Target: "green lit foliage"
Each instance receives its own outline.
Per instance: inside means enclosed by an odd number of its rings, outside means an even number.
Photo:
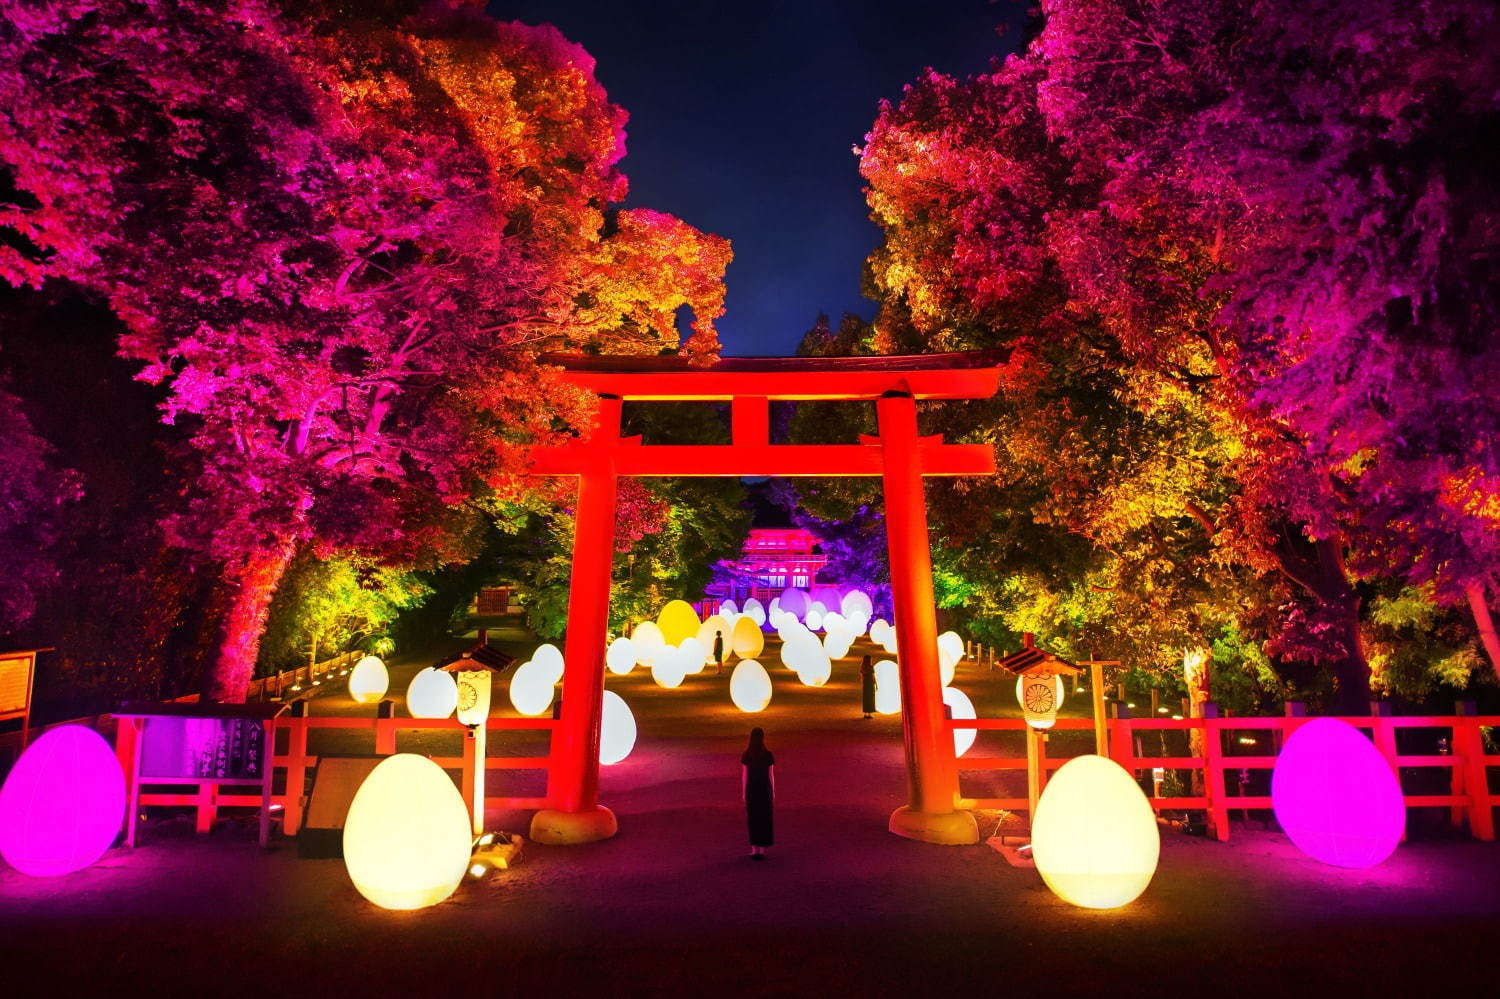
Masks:
[[[1466,690],[1472,678],[1484,682],[1488,677],[1471,627],[1456,610],[1439,605],[1430,586],[1397,588],[1394,584],[1385,584],[1386,592],[1371,598],[1365,629],[1365,639],[1377,688],[1418,702],[1438,694],[1441,688],[1450,692]]]

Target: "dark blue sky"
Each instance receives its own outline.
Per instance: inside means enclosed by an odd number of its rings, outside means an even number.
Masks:
[[[995,28],[1006,20],[1018,26],[1024,5],[990,0],[817,0],[714,3],[710,0],[490,0],[489,13],[504,19],[553,24],[597,58],[597,74],[612,99],[630,112],[625,168],[632,186],[628,204],[657,208],[733,240],[735,259],[728,271],[727,313],[719,326],[726,354],[790,354],[819,312],[872,314],[873,305],[859,294],[861,267],[880,235],[868,216],[852,146],[861,143],[882,97],[893,98],[927,66],[958,75],[985,70],[991,57],[1014,46],[1018,31],[996,38]]]

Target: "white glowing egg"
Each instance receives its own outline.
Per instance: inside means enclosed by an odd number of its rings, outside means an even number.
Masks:
[[[815,600],[810,602],[807,615],[817,614],[819,618],[827,614],[829,609],[827,605],[821,601]]]
[[[870,597],[861,590],[855,589],[845,594],[840,603],[840,611],[845,618],[854,618],[863,617],[867,621],[873,612],[873,606]]]
[[[680,649],[664,646],[651,667],[651,674],[654,682],[660,687],[670,689],[680,687],[684,681],[687,671]]]
[[[966,694],[956,688],[944,687],[942,692],[943,700],[953,719],[975,719],[977,715],[973,704]],[[958,728],[953,731],[956,756],[962,756],[972,747],[977,737],[977,730],[970,728]]]
[[[882,644],[887,632],[890,628],[890,624],[883,619],[876,618],[870,625],[868,630],[869,636],[874,643]]]
[[[722,615],[731,620],[741,614],[741,610],[733,599],[722,601],[718,612]]]
[[[797,670],[797,674],[802,683],[808,686],[819,687],[824,686],[830,678],[832,666],[829,658],[820,645],[814,645],[815,653],[804,661],[804,665]]]
[[[383,908],[401,910],[424,908],[445,900],[457,888],[469,866],[472,833],[469,813],[452,777],[428,758],[404,752],[382,760],[358,788],[349,806],[343,832],[343,857],[353,885],[366,899]]]
[[[555,692],[555,681],[550,677],[548,667],[531,659],[515,668],[509,683],[509,696],[514,709],[523,715],[534,716],[543,714],[550,708]]]
[[[731,631],[731,625],[722,615],[714,614],[707,618],[701,625],[696,638],[706,651],[706,660],[713,661],[713,653],[716,635],[722,637],[722,653],[727,659],[732,650],[730,639]]]
[[[613,765],[626,759],[632,750],[637,737],[637,724],[632,712],[623,698],[613,691],[605,690],[603,694],[600,739],[600,764]]]
[[[693,606],[685,601],[679,599],[668,602],[657,617],[657,625],[662,633],[665,644],[677,646],[685,639],[696,637],[701,623]]]
[[[838,611],[831,611],[823,616],[822,621],[823,630],[828,634],[840,634],[846,631],[848,627],[848,621]]]
[[[887,716],[901,711],[901,697],[899,671],[896,661],[882,660],[874,664],[876,688],[875,697],[876,712]]]
[[[776,597],[773,597],[768,606],[768,615],[772,612],[781,610],[780,603],[780,596]]]
[[[789,587],[783,591],[779,599],[781,609],[800,620],[805,615],[809,603],[806,593],[797,587]]]
[[[895,655],[899,655],[899,645],[897,635],[897,630],[893,624],[884,630],[884,638],[879,644],[888,654]]]
[[[743,615],[753,620],[757,626],[764,625],[767,618],[765,609],[761,602],[757,599],[752,597],[746,600],[745,604],[742,610]]]
[[[764,646],[764,636],[759,625],[749,616],[743,616],[734,623],[731,639],[731,643],[736,654],[743,659],[753,659],[760,655]]]
[[[631,636],[639,654],[643,656],[649,656],[658,648],[666,644],[662,631],[654,621],[644,621],[637,625]],[[642,658],[637,661],[644,663],[648,662],[648,658]]]
[[[829,586],[816,586],[809,591],[809,598],[814,604],[821,605],[820,613],[826,614],[831,610],[841,607],[842,595],[837,588]]]
[[[1032,850],[1036,868],[1049,888],[1063,900],[1085,908],[1104,909],[1120,907],[1136,899],[1148,886],[1157,867],[1161,840],[1152,807],[1133,777],[1115,762],[1095,754],[1072,758],[1055,773],[1043,790],[1032,826]]]
[[[848,618],[848,627],[851,637],[855,639],[859,638],[867,632],[869,625],[869,616],[861,614],[857,614]]]
[[[408,713],[414,718],[444,719],[452,715],[458,706],[458,688],[453,674],[437,668],[429,668],[418,671],[407,688],[406,699]]]
[[[834,660],[847,656],[852,644],[851,638],[845,633],[828,632],[821,645],[829,659]]]
[[[50,730],[33,740],[20,755],[0,788],[0,854],[14,869],[30,876],[47,877],[72,873],[94,864],[109,848],[120,831],[126,808],[126,788],[121,764],[108,742],[94,730],[70,723]]]
[[[759,662],[753,659],[745,659],[736,665],[731,676],[730,691],[732,701],[742,711],[752,713],[762,711],[769,703],[772,696],[772,684],[769,674]]]
[[[780,655],[783,664],[794,671],[799,671],[807,665],[811,665],[822,652],[821,645],[816,636],[799,627],[797,631],[791,632],[783,643]]]
[[[369,655],[360,659],[351,673],[348,682],[348,690],[351,697],[358,703],[374,703],[380,701],[385,695],[389,686],[389,673],[383,661],[375,656]]]
[[[709,659],[709,655],[700,641],[696,638],[688,638],[679,643],[678,650],[681,658],[681,662],[686,674],[692,674],[701,673]]]
[[[638,653],[633,641],[627,637],[622,636],[617,638],[611,643],[606,652],[606,663],[609,670],[616,675],[625,675],[631,672],[638,659]]]
[[[938,636],[937,640],[940,670],[943,678],[941,683],[945,686],[952,682],[957,664],[963,659],[965,652],[963,639],[956,632],[948,631]]]
[[[547,677],[550,683],[555,684],[561,681],[564,673],[564,658],[562,652],[553,644],[543,644],[534,651],[531,659]]]
[[[816,608],[821,605],[815,604],[813,609],[808,610],[805,619],[806,627],[810,630],[815,632],[823,629],[823,613]]]

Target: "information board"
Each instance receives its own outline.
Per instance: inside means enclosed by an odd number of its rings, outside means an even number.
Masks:
[[[153,778],[176,780],[260,781],[264,775],[265,753],[265,734],[263,721],[253,718],[217,718],[158,716],[147,717],[141,743],[140,778],[148,782]]]
[[[30,689],[35,653],[28,652],[0,656],[0,717],[19,716],[27,713],[30,696]]]

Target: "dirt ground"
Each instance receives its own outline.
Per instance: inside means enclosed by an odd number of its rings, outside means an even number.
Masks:
[[[861,718],[854,660],[844,660],[825,689],[806,688],[765,656],[777,688],[771,707],[753,719],[731,707],[727,674],[692,676],[679,691],[659,690],[643,674],[609,680],[636,713],[641,733],[632,757],[601,774],[601,800],[619,816],[619,836],[572,849],[527,845],[522,864],[485,882],[467,883],[446,903],[414,914],[382,911],[357,895],[339,860],[299,860],[292,842],[259,850],[250,820],[226,820],[205,840],[194,839],[189,820],[157,817],[136,850],[115,848],[89,870],[58,879],[30,879],[0,865],[0,995],[411,995],[544,993],[555,995],[858,995],[1059,994],[1373,995],[1404,987],[1493,987],[1500,954],[1500,846],[1444,836],[1416,837],[1373,871],[1345,871],[1317,865],[1258,822],[1237,825],[1228,845],[1164,829],[1159,873],[1142,898],[1123,910],[1100,913],[1075,908],[1052,896],[1033,871],[1013,869],[990,846],[942,847],[905,841],[885,832],[888,814],[904,800],[899,718]],[[777,761],[776,845],[765,864],[748,860],[737,758],[752,724],[763,725]],[[997,675],[966,666],[957,680],[986,716],[1010,711],[1010,685]],[[332,694],[315,701],[314,714],[369,710]],[[526,814],[491,814],[491,826],[525,832]],[[414,665],[393,669],[393,692],[403,691]],[[437,741],[399,747],[452,753]]]

